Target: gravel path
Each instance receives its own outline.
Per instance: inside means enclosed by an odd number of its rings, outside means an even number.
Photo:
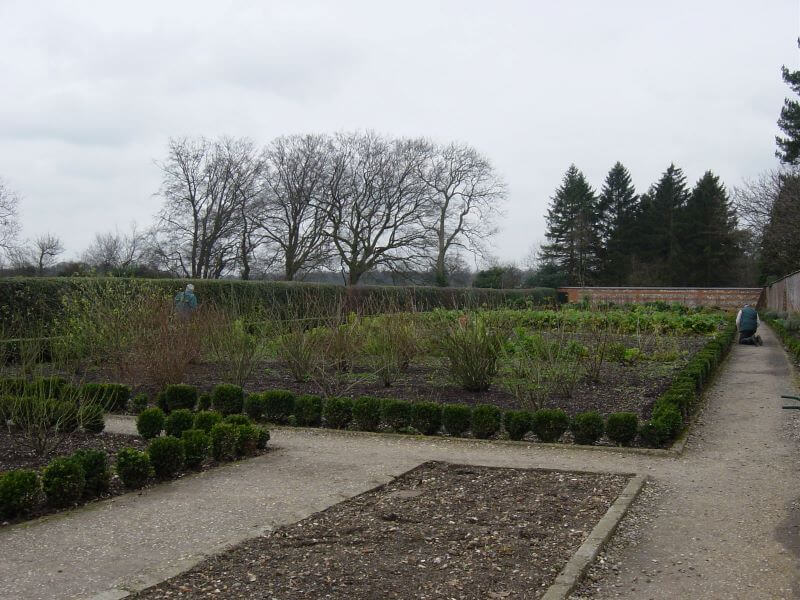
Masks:
[[[645,494],[636,545],[617,547],[620,569],[602,578],[592,591],[608,597],[647,598],[792,598],[798,591],[799,526],[797,441],[790,436],[797,413],[779,410],[781,394],[795,390],[789,365],[774,335],[764,331],[765,347],[736,347],[709,395],[709,406],[680,459],[661,458],[639,454],[516,445],[438,438],[424,439],[315,430],[275,429],[270,443],[275,450],[263,456],[33,522],[0,529],[0,599],[90,598],[104,591],[102,598],[120,598],[123,590],[137,590],[176,574],[228,545],[255,536],[261,531],[293,522],[382,483],[429,459],[469,464],[649,474],[658,492]],[[117,419],[108,426],[122,433],[131,422]]]

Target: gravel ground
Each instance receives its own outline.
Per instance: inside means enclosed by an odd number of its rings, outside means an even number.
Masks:
[[[439,598],[539,598],[629,480],[628,476],[479,467],[428,462],[385,485],[296,523],[247,542],[207,560],[190,571],[134,596],[143,600],[178,598],[302,599]]]

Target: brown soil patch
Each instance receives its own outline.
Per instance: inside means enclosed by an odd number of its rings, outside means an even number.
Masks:
[[[309,599],[438,598],[539,598],[628,482],[630,476],[466,466],[432,462],[410,471],[386,485],[339,504],[299,522],[241,544],[203,562],[190,571],[133,596],[142,599],[187,598]]]

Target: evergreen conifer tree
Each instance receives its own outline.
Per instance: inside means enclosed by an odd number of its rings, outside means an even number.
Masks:
[[[681,169],[671,164],[658,181],[641,197],[640,215],[635,225],[636,233],[637,263],[643,265],[647,272],[643,279],[642,274],[637,275],[637,283],[645,282],[651,285],[682,285],[684,279],[680,263],[680,237],[681,213],[688,199],[689,193],[686,187],[686,179]]]
[[[730,285],[737,280],[736,268],[741,254],[740,241],[735,210],[731,206],[725,188],[711,171],[707,171],[694,187],[681,215],[680,239],[681,262],[684,275],[683,284],[704,287]]]
[[[601,244],[597,208],[597,200],[594,192],[583,174],[575,165],[571,165],[564,176],[562,183],[551,200],[551,204],[547,216],[547,238],[549,243],[542,247],[542,259],[557,266],[566,274],[569,284],[583,286],[591,283],[598,267],[598,255]]]
[[[794,165],[800,164],[800,104],[797,100],[786,98],[777,124],[787,137],[776,136],[777,149],[776,154],[783,164]],[[800,95],[800,71],[791,71],[782,65],[782,75],[784,82],[788,84],[795,94]]]
[[[598,210],[600,233],[603,246],[601,258],[602,262],[600,280],[603,284],[620,286],[628,283],[631,266],[631,254],[633,247],[635,218],[638,201],[630,174],[620,162],[616,162],[607,175],[598,200]]]
[[[800,175],[790,174],[783,174],[780,178],[780,187],[771,209],[770,219],[764,231],[761,244],[761,263],[760,268],[762,280],[772,280],[796,271],[800,268],[800,201]]]

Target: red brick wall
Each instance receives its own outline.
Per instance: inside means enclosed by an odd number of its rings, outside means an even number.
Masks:
[[[679,288],[619,287],[564,287],[557,290],[566,294],[569,302],[578,302],[588,296],[592,302],[612,302],[617,304],[662,301],[669,303],[678,303],[690,306],[699,306],[718,307],[726,309],[740,308],[746,303],[757,305],[762,293],[762,288]]]
[[[800,312],[800,272],[795,272],[773,283],[765,288],[765,307],[769,310],[781,312]]]

